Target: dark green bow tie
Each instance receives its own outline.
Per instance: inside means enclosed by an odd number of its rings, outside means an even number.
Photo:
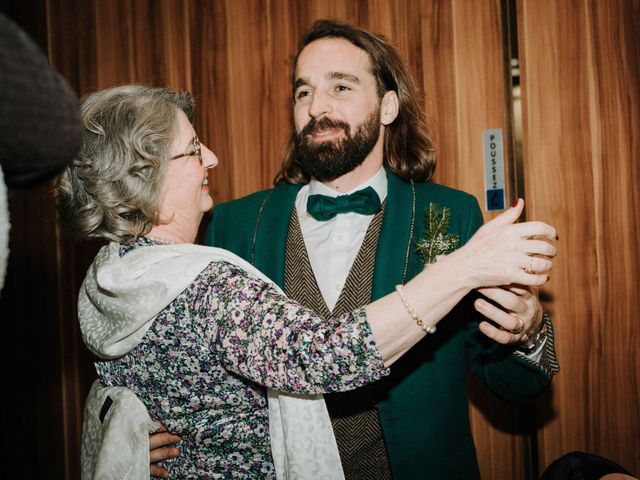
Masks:
[[[307,212],[314,218],[319,221],[325,221],[330,219],[341,213],[355,212],[364,215],[370,215],[379,211],[381,204],[380,200],[375,190],[371,186],[348,195],[342,195],[335,197],[317,194],[309,196],[307,203]]]

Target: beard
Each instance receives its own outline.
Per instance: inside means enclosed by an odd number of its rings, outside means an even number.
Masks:
[[[380,110],[378,107],[364,122],[357,127],[353,136],[350,125],[345,122],[337,121],[324,117],[318,120],[313,119],[295,136],[294,149],[294,158],[298,159],[305,173],[322,182],[331,181],[353,170],[362,164],[377,142],[380,132]],[[331,141],[314,142],[308,139],[308,135],[327,128],[341,128],[344,132],[344,138]]]

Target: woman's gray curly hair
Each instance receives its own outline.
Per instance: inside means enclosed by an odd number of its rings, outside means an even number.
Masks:
[[[82,115],[84,126],[82,150],[58,180],[56,196],[60,221],[69,233],[79,238],[98,238],[126,243],[149,232],[153,226],[160,223],[159,214],[163,181],[168,162],[169,149],[177,130],[176,109],[182,110],[191,122],[194,111],[193,99],[189,93],[176,91],[166,88],[152,88],[136,85],[127,85],[99,91],[88,96],[82,103]]]

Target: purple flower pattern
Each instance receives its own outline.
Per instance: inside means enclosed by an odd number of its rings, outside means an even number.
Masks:
[[[265,387],[285,392],[309,394],[350,390],[374,381],[388,374],[378,351],[363,308],[339,317],[325,320],[278,293],[274,288],[235,265],[223,262],[212,262],[191,285],[158,315],[140,344],[125,356],[116,360],[95,362],[100,381],[107,386],[126,386],[135,392],[146,405],[152,418],[159,419],[169,430],[182,436],[180,458],[165,462],[172,479],[219,478],[267,479],[275,477],[269,442],[268,412]],[[141,237],[135,244],[121,247],[121,256],[135,248],[151,246],[156,242]]]

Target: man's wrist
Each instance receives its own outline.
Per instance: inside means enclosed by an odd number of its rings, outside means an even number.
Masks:
[[[549,320],[549,314],[545,311],[543,311],[541,325],[537,332],[526,332],[523,336],[519,344],[516,348],[519,351],[525,354],[529,354],[535,351],[542,345],[546,338],[547,332],[547,324]]]

